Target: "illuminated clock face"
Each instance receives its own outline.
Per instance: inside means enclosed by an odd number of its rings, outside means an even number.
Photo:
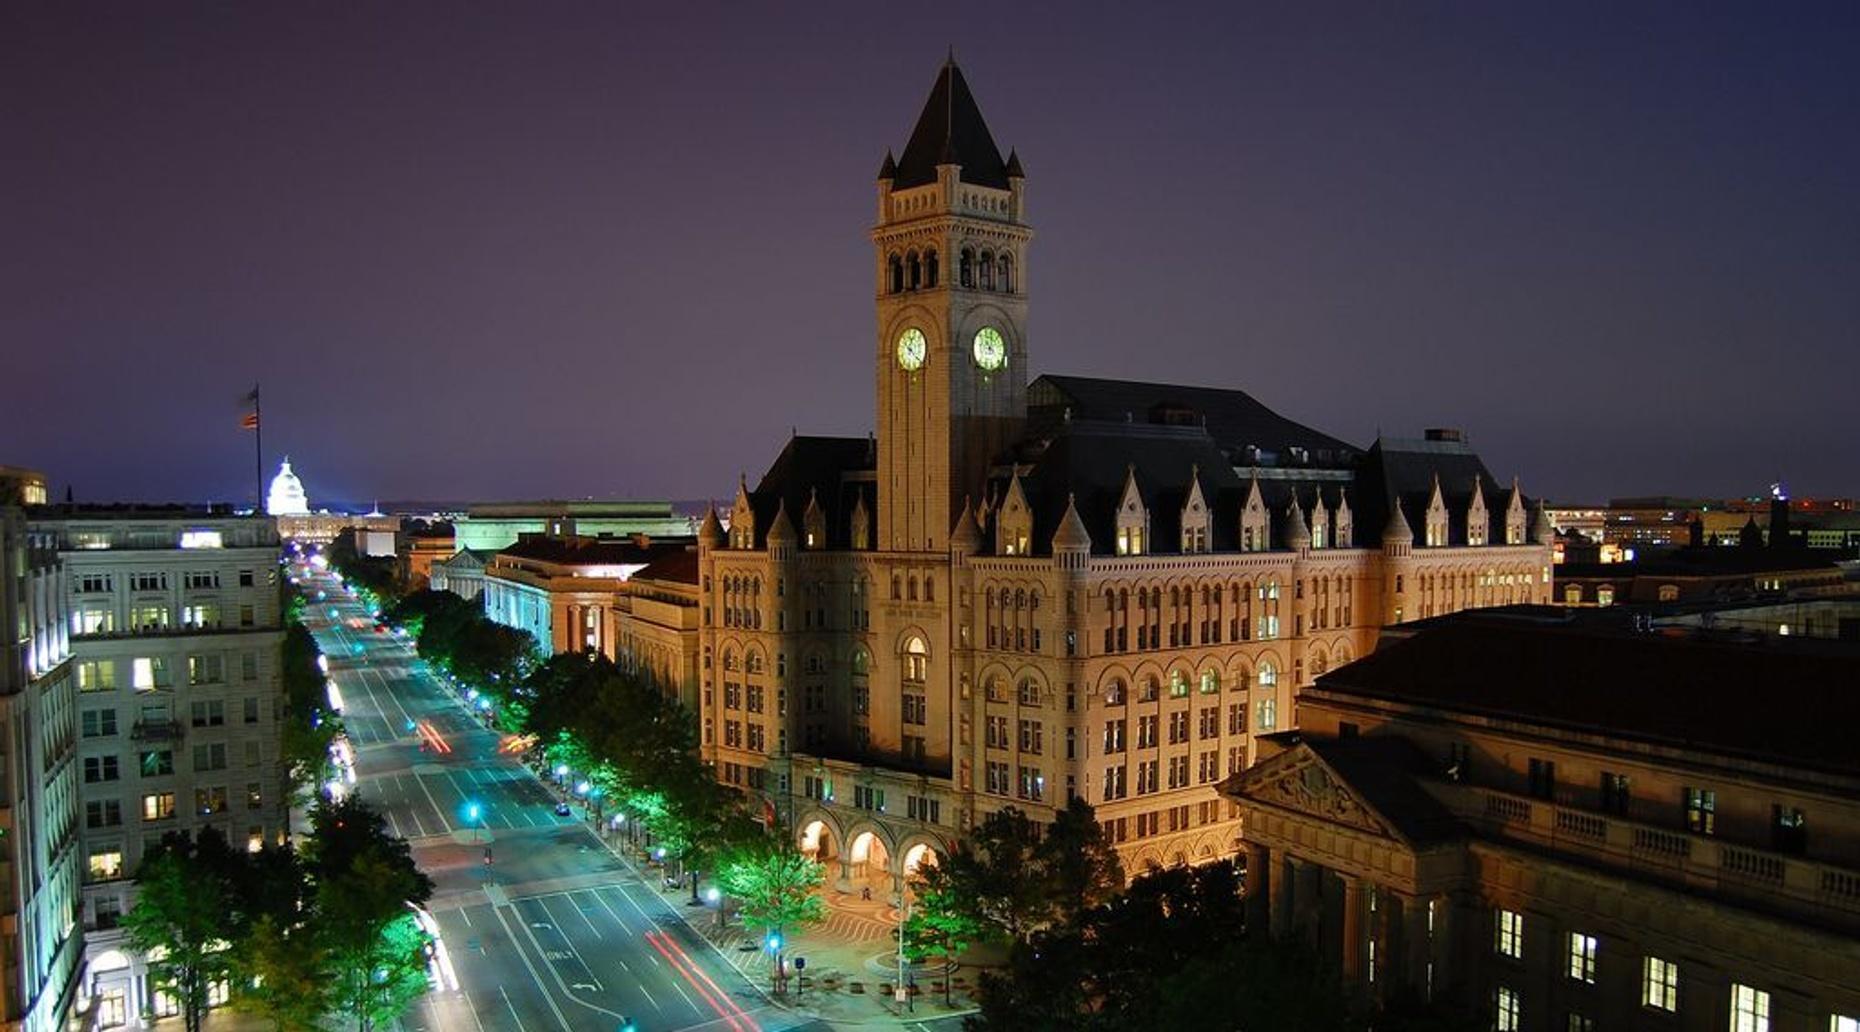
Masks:
[[[903,331],[898,338],[896,349],[897,363],[905,370],[915,371],[923,365],[927,352],[927,341],[922,331],[914,326]]]
[[[984,327],[975,334],[972,349],[974,361],[982,370],[995,371],[1005,366],[1006,356],[1005,342],[1000,332],[993,327]]]

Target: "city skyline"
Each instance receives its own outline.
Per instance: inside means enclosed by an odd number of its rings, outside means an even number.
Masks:
[[[256,378],[266,384],[266,474],[290,451],[316,498],[725,497],[740,470],[755,479],[787,430],[861,435],[872,428],[867,185],[914,111],[944,47],[887,42],[877,16],[793,24],[756,11],[721,33],[699,12],[638,26],[609,11],[558,8],[547,21],[474,13],[437,22],[407,6],[379,12],[50,12],[19,16],[22,159],[3,166],[28,259],[4,281],[21,375],[62,389],[20,398],[9,460],[43,468],[80,498],[245,498],[253,474],[236,400]],[[1838,448],[1844,364],[1860,326],[1851,173],[1860,167],[1853,10],[1825,7],[1762,20],[1665,8],[1538,21],[1509,10],[1430,19],[1362,9],[1331,25],[1307,13],[1205,12],[1134,24],[1091,12],[1056,30],[1002,10],[948,41],[1028,171],[1032,372],[1234,387],[1359,445],[1441,424],[1465,428],[1498,475],[1560,501],[1655,493],[1750,495],[1781,476],[1800,494],[1852,494],[1855,469]],[[1494,390],[1521,361],[1537,365],[1529,392]]]

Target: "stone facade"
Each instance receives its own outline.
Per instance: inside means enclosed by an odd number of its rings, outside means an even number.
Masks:
[[[839,880],[893,888],[927,850],[941,851],[989,811],[1013,804],[1043,819],[1075,793],[1093,803],[1130,869],[1230,854],[1239,828],[1214,785],[1252,760],[1255,736],[1291,726],[1295,695],[1313,676],[1371,650],[1381,625],[1483,605],[1547,599],[1550,526],[1515,487],[1501,487],[1452,431],[1359,449],[1282,418],[1239,391],[1053,377],[1028,381],[1028,227],[1019,157],[1002,159],[955,64],[943,69],[905,152],[881,168],[875,258],[878,435],[871,438],[793,437],[754,489],[742,482],[725,521],[712,512],[699,531],[702,742],[721,779],[755,794],[819,857],[837,860]]]

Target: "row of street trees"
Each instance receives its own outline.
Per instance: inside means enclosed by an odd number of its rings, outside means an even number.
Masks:
[[[432,883],[415,867],[406,843],[390,834],[380,813],[354,799],[321,803],[311,812],[312,833],[301,853],[286,844],[253,852],[233,849],[216,829],[203,829],[195,838],[172,834],[145,855],[136,873],[136,900],[123,922],[130,946],[149,958],[154,987],[176,1002],[188,1032],[198,1032],[217,986],[225,988],[234,1007],[268,1019],[279,1032],[310,1032],[332,1015],[342,1015],[363,1032],[393,1021],[427,986],[427,938],[410,908],[431,897]]]
[[[541,660],[531,636],[488,619],[479,606],[449,593],[426,590],[408,594],[385,610],[385,619],[410,633],[421,655],[494,715],[499,728],[513,735],[534,736],[548,770],[563,770],[592,807],[630,822],[655,854],[660,850],[691,878],[708,871],[748,924],[774,932],[794,932],[819,921],[824,913],[815,891],[825,876],[821,865],[799,853],[788,836],[744,810],[741,793],[720,783],[698,756],[697,718],[645,671],[625,668],[600,655],[565,653]]]

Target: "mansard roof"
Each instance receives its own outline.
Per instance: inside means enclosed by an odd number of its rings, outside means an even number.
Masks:
[[[863,475],[875,469],[875,453],[868,437],[795,436],[789,441],[748,496],[756,517],[757,547],[764,547],[778,511],[785,507],[788,513],[804,513],[811,501],[816,501],[825,516],[828,549],[844,549],[851,546],[851,516],[863,492],[872,490],[871,477]]]
[[[1851,687],[1860,676],[1860,652],[1848,643],[1786,637],[1753,641],[1726,634],[1635,631],[1624,613],[1569,614],[1539,606],[1459,613],[1414,624],[1395,638],[1385,637],[1372,654],[1317,677],[1317,689],[1331,695],[1358,696],[1617,739],[1627,739],[1860,775],[1860,753],[1853,748],[1851,728],[1860,718],[1860,696]],[[1753,685],[1789,684],[1787,702],[1750,706]]]
[[[960,164],[960,181],[1004,190],[1009,188],[1009,171],[962,74],[952,57],[943,65],[910,138],[896,164],[893,185],[895,190],[935,183],[937,164]]]
[[[1029,384],[1029,422],[1036,432],[1067,420],[1200,427],[1234,460],[1229,465],[1245,465],[1247,448],[1258,448],[1266,458],[1288,459],[1293,448],[1304,448],[1312,465],[1346,465],[1361,449],[1280,415],[1242,390],[1139,382],[1044,374]]]
[[[1351,504],[1360,527],[1387,528],[1394,505],[1400,504],[1417,544],[1424,543],[1425,519],[1436,479],[1449,515],[1449,544],[1467,545],[1465,517],[1477,480],[1487,501],[1488,541],[1503,542],[1506,508],[1491,506],[1490,499],[1504,497],[1507,490],[1490,474],[1477,454],[1462,441],[1378,438],[1360,462]]]

